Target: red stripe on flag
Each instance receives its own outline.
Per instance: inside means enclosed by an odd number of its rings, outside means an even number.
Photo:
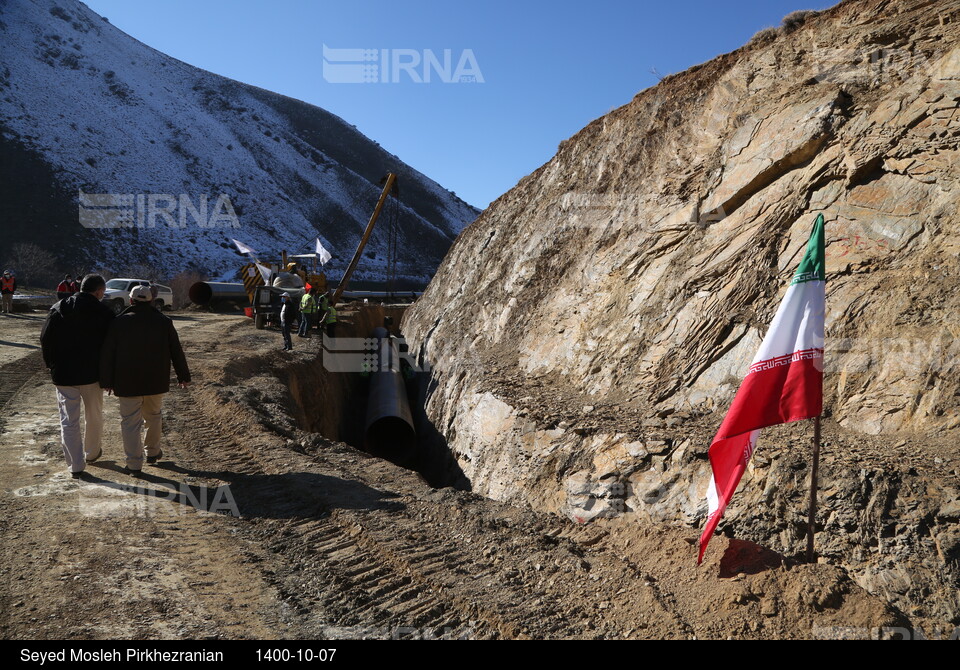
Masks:
[[[753,372],[747,375],[741,385],[722,424],[715,437],[714,442],[764,427],[805,419],[820,415],[822,408],[822,350],[814,350],[820,352],[817,357],[797,358],[786,363]]]
[[[698,565],[701,563],[705,550],[737,487],[752,453],[750,441],[751,432],[747,432],[731,438],[714,442],[711,446],[709,454],[719,503],[718,507],[708,518],[699,541]]]
[[[708,519],[701,537],[698,564],[702,561],[704,551],[740,480],[752,453],[750,442],[751,431],[774,425],[805,419],[820,415],[822,408],[823,353],[821,349],[812,349],[756,363],[743,381],[724,420],[711,445],[709,455],[719,503],[718,508]]]

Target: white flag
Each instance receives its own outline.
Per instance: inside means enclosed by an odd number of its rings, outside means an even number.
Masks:
[[[323,246],[317,237],[316,244],[316,251],[317,257],[319,261],[322,265],[331,260],[332,256]]]
[[[258,263],[257,262],[256,266],[260,273],[263,280],[265,284],[269,286],[272,274],[270,269]]]
[[[231,240],[235,245],[241,253],[255,255],[256,251],[250,247],[236,240],[231,238]]]

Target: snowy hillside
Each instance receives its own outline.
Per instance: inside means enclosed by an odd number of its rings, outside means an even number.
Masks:
[[[0,254],[14,241],[32,241],[56,254],[66,264],[114,270],[145,262],[173,273],[193,267],[216,277],[232,278],[241,259],[228,238],[238,239],[267,255],[310,252],[317,235],[336,256],[328,267],[335,275],[347,265],[380,192],[379,180],[389,171],[397,172],[400,186],[398,276],[425,280],[432,274],[456,236],[479,212],[386,151],[339,118],[315,106],[221,77],[177,61],[131,38],[75,0],[12,0],[0,4],[0,213],[6,229]],[[386,268],[387,238],[385,225],[375,233],[356,278],[382,279]],[[121,198],[79,198],[80,194],[120,194]]]

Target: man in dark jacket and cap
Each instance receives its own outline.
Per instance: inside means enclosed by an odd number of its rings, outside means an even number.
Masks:
[[[175,370],[180,388],[186,388],[191,379],[186,360],[178,336],[171,319],[152,307],[152,295],[149,286],[137,286],[130,292],[131,306],[118,315],[111,325],[102,349],[100,386],[118,397],[121,420],[121,430],[128,474],[139,475],[145,456],[148,463],[154,463],[163,455],[160,447],[161,429],[161,410],[163,395],[169,391],[171,362]],[[143,424],[146,423],[146,436],[144,441]]]
[[[80,292],[56,303],[51,309],[41,332],[40,339],[44,362],[49,369],[56,388],[61,424],[61,440],[67,465],[73,477],[78,479],[85,468],[85,463],[97,460],[102,453],[103,393],[99,383],[101,348],[114,315],[111,309],[100,303],[105,291],[105,281],[101,275],[87,275],[82,281]],[[86,433],[81,437],[80,425],[81,403],[82,401]]]

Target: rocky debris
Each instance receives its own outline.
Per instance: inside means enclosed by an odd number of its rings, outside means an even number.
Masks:
[[[960,568],[949,517],[960,464],[954,445],[959,422],[960,219],[956,211],[960,160],[960,2],[854,0],[806,18],[800,25],[669,78],[562,142],[555,157],[491,205],[457,240],[422,299],[409,310],[402,328],[417,355],[431,366],[426,410],[475,492],[585,522],[627,511],[645,520],[697,528],[703,521],[709,469],[705,452],[782,296],[818,212],[827,220],[826,456],[823,468],[820,549],[825,561],[845,566],[860,583],[911,614],[958,623]],[[803,552],[808,441],[797,426],[767,432],[721,531],[793,557]]]

